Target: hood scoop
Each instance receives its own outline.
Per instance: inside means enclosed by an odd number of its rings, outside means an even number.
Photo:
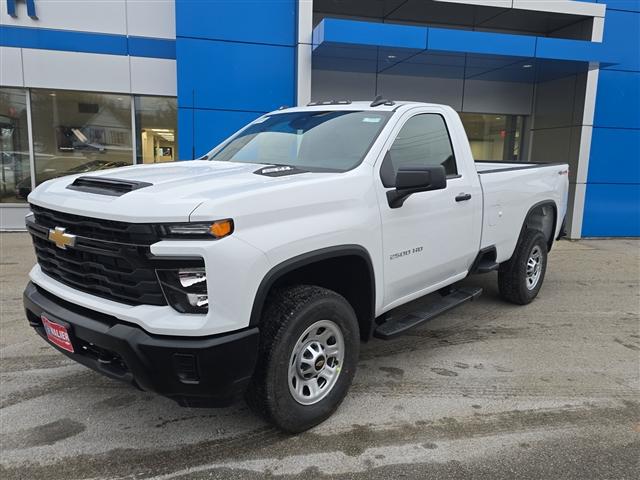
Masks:
[[[124,180],[104,177],[90,176],[84,176],[78,178],[72,183],[66,187],[67,189],[103,195],[116,196],[121,196],[132,191],[154,185],[151,183],[145,182]]]

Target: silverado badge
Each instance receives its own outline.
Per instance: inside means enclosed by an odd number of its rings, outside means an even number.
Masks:
[[[49,229],[48,238],[51,242],[55,243],[58,248],[65,249],[68,247],[74,247],[76,240],[76,235],[65,233],[66,228],[62,227],[55,227],[55,229]]]

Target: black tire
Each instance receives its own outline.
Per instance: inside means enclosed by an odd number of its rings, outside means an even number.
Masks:
[[[504,299],[512,303],[523,305],[530,303],[538,294],[542,285],[546,271],[548,250],[547,239],[539,230],[527,229],[523,233],[510,260],[501,264],[498,273],[498,280],[499,292]],[[535,284],[532,288],[528,285],[527,264],[532,254],[537,247],[540,257],[540,265],[539,276]]]
[[[261,332],[258,359],[253,378],[246,394],[246,400],[252,410],[282,430],[291,433],[299,433],[319,424],[333,414],[345,397],[351,384],[356,370],[359,353],[360,342],[358,322],[352,307],[342,296],[330,290],[314,286],[300,285],[277,290],[270,295],[260,325]],[[344,357],[335,383],[323,399],[311,405],[303,405],[296,400],[289,389],[289,364],[294,347],[304,332],[310,327],[320,320],[330,320],[340,328],[344,342]]]

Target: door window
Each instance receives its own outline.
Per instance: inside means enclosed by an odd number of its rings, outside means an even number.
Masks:
[[[438,114],[419,114],[409,119],[403,126],[386,156],[381,169],[381,178],[385,187],[395,187],[395,177],[399,168],[405,166],[432,166],[443,165],[447,176],[455,176],[458,172],[450,138],[443,117]]]

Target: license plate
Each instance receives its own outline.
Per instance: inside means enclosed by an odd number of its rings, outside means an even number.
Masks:
[[[66,327],[52,321],[43,314],[41,318],[48,340],[57,346],[73,354],[74,350],[68,331]]]

